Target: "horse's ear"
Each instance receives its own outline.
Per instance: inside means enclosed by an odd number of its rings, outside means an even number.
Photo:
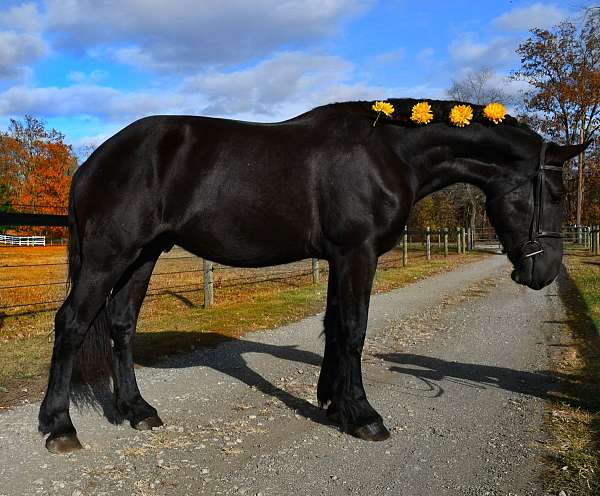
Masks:
[[[593,141],[590,139],[582,144],[560,146],[554,143],[549,143],[546,153],[546,161],[548,164],[561,165],[568,160],[573,158],[584,151]]]

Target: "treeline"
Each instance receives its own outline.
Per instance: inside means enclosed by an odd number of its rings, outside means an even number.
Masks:
[[[566,165],[564,175],[566,192],[565,205],[567,214],[565,221],[572,225],[600,225],[600,141],[598,137],[600,126],[600,6],[583,10],[579,24],[563,22],[551,30],[532,29],[529,38],[519,45],[517,53],[520,57],[520,68],[512,73],[511,79],[526,83],[527,90],[517,98],[508,95],[494,83],[492,71],[485,68],[467,75],[464,79],[453,82],[447,94],[453,99],[480,104],[496,101],[511,105],[520,113],[519,118],[548,139],[561,144],[574,144],[592,140],[592,144],[583,155]],[[487,223],[485,215],[485,199],[482,192],[471,186],[459,185],[434,194],[417,205],[413,213],[412,222],[422,225],[453,225],[479,227]]]

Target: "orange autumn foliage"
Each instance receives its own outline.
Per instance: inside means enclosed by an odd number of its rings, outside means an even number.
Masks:
[[[69,145],[64,143],[62,134],[54,130],[46,130],[42,122],[27,115],[24,122],[12,121],[8,132],[0,133],[0,207],[6,211],[42,214],[65,214],[67,210],[71,171],[76,167],[76,161]],[[25,227],[8,228],[8,234],[29,235],[45,235],[51,237],[66,237],[66,229],[59,227]]]
[[[69,147],[63,143],[39,143],[38,148],[38,154],[32,158],[32,169],[22,185],[19,204],[29,206],[38,213],[61,214],[65,213],[65,208],[68,204],[68,193],[71,179],[68,174],[72,159]],[[43,232],[55,236],[60,236],[63,231],[61,228],[27,228],[31,231]]]

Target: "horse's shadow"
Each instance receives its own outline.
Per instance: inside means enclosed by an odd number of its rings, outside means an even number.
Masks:
[[[558,394],[567,382],[572,383],[566,377],[562,377],[548,371],[532,372],[516,370],[509,368],[462,362],[448,361],[442,359],[408,353],[376,354],[376,356],[391,364],[388,369],[393,372],[414,377],[430,385],[429,390],[436,390],[435,398],[440,396],[446,392],[440,382],[444,381],[458,383],[463,386],[483,389],[492,388],[498,388],[544,399],[556,398]]]
[[[142,355],[137,357],[136,363],[145,367],[157,369],[199,367],[206,367],[238,380],[268,396],[275,398],[300,415],[319,424],[329,424],[324,411],[312,403],[277,386],[250,367],[245,358],[246,353],[257,353],[299,364],[320,366],[322,359],[321,355],[292,346],[281,346],[241,339],[226,338],[216,333],[196,333],[208,342],[222,343],[222,348],[217,352],[210,348],[204,348],[195,352],[176,355],[160,360]],[[426,383],[430,390],[436,390],[435,398],[445,393],[441,381],[457,382],[466,387],[488,388],[495,387],[545,399],[555,398],[559,391],[567,385],[572,385],[573,377],[557,376],[548,372],[529,372],[500,367],[469,363],[453,362],[431,357],[406,353],[376,354],[390,364],[390,371],[412,376]],[[101,411],[106,418],[114,424],[124,421],[115,411],[112,404],[112,396],[106,384],[97,384],[92,387],[76,388],[73,397],[75,403]],[[143,332],[137,337],[141,348],[148,345],[144,339],[152,339],[152,346],[160,346],[160,341],[168,342],[190,332],[166,331],[145,337]]]
[[[302,350],[295,346],[280,346],[240,339],[227,338],[215,333],[196,333],[205,342],[222,344],[223,348],[216,352],[211,347],[188,353],[174,355],[164,359],[151,358],[145,355],[136,356],[136,364],[148,368],[160,369],[198,367],[207,367],[238,380],[264,394],[275,398],[300,415],[317,423],[328,424],[324,411],[310,402],[291,393],[275,385],[250,367],[243,356],[248,353],[258,353],[301,364],[321,366],[322,356],[309,351]],[[111,423],[118,424],[124,420],[116,411],[112,403],[112,394],[109,383],[105,382],[91,385],[75,386],[72,393],[72,399],[79,408],[91,408],[102,413]],[[142,332],[135,338],[142,349],[146,346],[145,339],[152,339],[152,346],[160,346],[160,341],[167,341],[180,338],[183,333],[189,339],[190,332],[165,331],[147,336]]]

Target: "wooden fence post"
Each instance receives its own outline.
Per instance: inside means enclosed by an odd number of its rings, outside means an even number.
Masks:
[[[403,237],[403,241],[402,243],[403,247],[402,260],[403,266],[406,266],[408,261],[408,234],[407,227],[406,225],[404,230]]]
[[[207,260],[203,259],[204,288],[204,308],[209,308],[214,304],[213,281],[214,283],[213,274],[213,263]]]
[[[428,261],[431,260],[431,230],[429,226],[426,229],[426,257]]]
[[[461,231],[460,227],[458,227],[456,228],[457,246],[457,253],[460,254],[461,254]]]
[[[587,244],[587,229],[586,227],[582,227],[582,244],[584,249],[586,249],[588,248]]]
[[[466,241],[466,230],[463,226],[461,229],[462,243],[462,253],[465,254],[467,250]]]
[[[319,259],[313,257],[312,262],[312,278],[313,284],[317,284],[320,282],[319,263]]]
[[[595,242],[595,247],[594,254],[596,255],[600,255],[600,225],[596,225],[595,227],[595,231],[593,235]]]
[[[444,240],[444,256],[448,257],[448,228],[444,228],[444,234],[443,232]]]

